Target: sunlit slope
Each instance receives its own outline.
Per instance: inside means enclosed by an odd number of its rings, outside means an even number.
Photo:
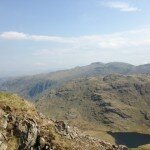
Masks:
[[[70,81],[63,86],[49,91],[46,95],[36,102],[38,109],[47,115],[52,117],[55,119],[64,119],[71,123],[76,125],[85,130],[90,128],[92,123],[96,126],[101,127],[101,129],[105,131],[109,130],[120,131],[132,131],[146,133],[150,131],[149,125],[150,123],[150,75],[131,75],[133,76],[115,75],[116,74],[103,77],[96,77],[84,78]]]

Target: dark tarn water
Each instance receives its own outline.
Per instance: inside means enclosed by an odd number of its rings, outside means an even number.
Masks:
[[[109,134],[115,138],[116,144],[121,145],[125,145],[130,148],[137,148],[139,146],[147,144],[150,144],[150,134],[144,134],[133,132],[108,132],[108,134]]]

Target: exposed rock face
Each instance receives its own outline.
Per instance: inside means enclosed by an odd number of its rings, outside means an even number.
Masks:
[[[75,139],[79,141],[83,141],[94,145],[99,145],[99,149],[102,150],[127,150],[128,148],[124,145],[113,145],[107,142],[103,141],[99,139],[90,137],[83,134],[75,127],[71,127],[66,124],[62,121],[56,121],[55,127],[56,125],[56,131],[60,134],[67,137],[67,138],[71,139]]]
[[[72,127],[64,123],[64,121],[56,121],[55,124],[56,122],[55,127],[56,125],[56,131],[60,134],[65,136],[70,139],[73,139],[78,138],[83,136],[79,130],[75,127]]]
[[[0,110],[0,150],[6,150],[7,148],[7,144],[6,143],[7,139],[6,135],[6,131],[5,131],[7,127],[7,116],[6,116],[4,111],[1,109]]]
[[[32,147],[35,147],[36,145],[37,138],[38,134],[37,124],[36,121],[33,120],[29,118],[25,119],[21,122],[18,124],[17,128],[20,133],[20,139],[19,148],[20,150],[23,149],[28,149]]]
[[[130,116],[127,115],[122,112],[120,112],[122,111],[116,108],[110,107],[104,107],[103,109],[104,113],[108,113],[108,112],[110,113],[114,113],[118,115],[123,118],[128,118]]]
[[[18,118],[17,116],[13,115],[12,116],[12,112],[9,112],[7,115],[5,109],[0,109],[1,114],[0,118],[1,116],[0,137],[0,150],[6,150],[7,148],[7,143],[9,136],[13,137],[14,135],[18,140],[18,150],[31,150],[29,149],[36,150],[46,150],[51,149],[49,141],[45,141],[47,140],[43,137],[42,136],[40,132],[40,128],[38,127],[37,122],[33,119],[25,116],[21,116],[24,118]]]

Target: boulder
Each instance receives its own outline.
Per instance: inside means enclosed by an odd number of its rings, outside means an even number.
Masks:
[[[24,122],[23,120],[19,127],[20,133],[20,141],[19,146],[20,144],[19,149],[21,150],[21,148],[24,149],[28,149],[32,147],[34,147],[34,146],[36,143],[38,132],[36,120],[35,122],[33,119],[27,118],[29,119],[25,119]]]

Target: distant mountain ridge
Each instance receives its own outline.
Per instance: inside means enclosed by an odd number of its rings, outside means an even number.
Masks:
[[[27,76],[9,79],[2,81],[0,81],[0,91],[6,91],[18,93],[20,95],[28,99],[35,99],[42,95],[43,94],[48,90],[58,86],[61,85],[67,81],[74,79],[81,78],[99,76],[99,75],[103,76],[111,74],[125,74],[123,75],[132,74],[141,74],[150,73],[150,64],[148,64],[137,66],[132,65],[127,63],[119,62],[104,63],[98,62],[94,62],[96,63],[92,63],[89,65],[80,67],[76,67],[71,69],[58,71],[54,72],[48,73],[39,74],[31,76]]]

